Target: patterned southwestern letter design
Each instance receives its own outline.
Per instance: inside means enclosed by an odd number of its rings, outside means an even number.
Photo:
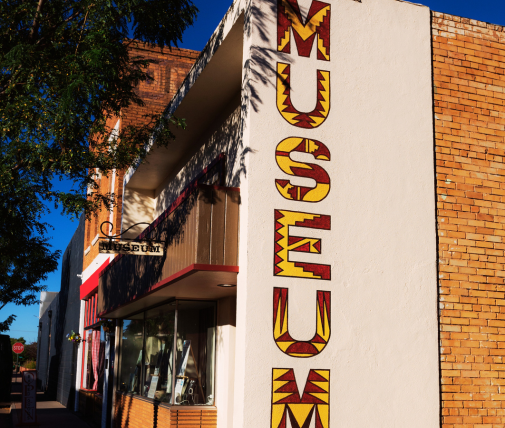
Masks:
[[[301,399],[300,397],[293,369],[273,369],[272,417],[271,422],[271,428],[286,428],[288,416],[292,428],[308,428],[314,417],[315,421],[315,428],[329,428],[329,410],[330,370],[310,370],[306,384]]]
[[[321,240],[316,238],[307,238],[289,235],[289,226],[293,226],[319,229],[330,230],[331,226],[331,217],[327,215],[314,214],[299,212],[295,212],[284,210],[275,210],[275,235],[274,258],[274,276],[281,276],[305,278],[331,280],[331,270],[329,265],[318,264],[302,262],[293,262],[289,261],[289,251],[304,252],[321,254]]]
[[[315,180],[317,184],[314,188],[292,185],[289,180],[276,179],[276,187],[280,194],[286,199],[307,202],[318,202],[324,199],[328,194],[330,190],[330,178],[327,172],[323,168],[318,165],[294,161],[290,157],[290,153],[294,152],[311,153],[316,159],[330,161],[330,152],[324,144],[316,140],[305,139],[303,138],[292,137],[284,140],[278,144],[276,151],[276,161],[281,170],[287,174],[294,176],[311,178]]]
[[[330,313],[331,311],[330,298],[331,293],[328,291],[317,291],[316,308],[316,333],[310,341],[298,341],[292,338],[288,330],[288,289],[275,287],[274,290],[274,310],[273,315],[274,335],[274,339],[280,350],[289,356],[303,358],[312,357],[319,354],[325,347],[330,338],[331,326],[331,320]]]
[[[300,397],[293,369],[274,369],[272,379],[272,401],[271,428],[330,428],[329,419],[330,369],[310,369],[303,393]],[[295,43],[298,56],[330,62],[330,36],[331,4],[317,0],[306,0],[303,6],[309,6],[308,11],[300,9],[299,0],[277,0],[277,36],[276,43],[278,52],[289,55]],[[311,138],[295,137],[286,138],[277,145],[275,154],[277,166],[289,177],[275,180],[276,189],[286,200],[311,203],[319,203],[328,196],[331,186],[330,177],[326,169],[316,164],[303,161],[296,161],[291,158],[292,152],[309,153],[318,161],[330,161],[330,151],[326,145],[317,140],[317,131],[311,131],[316,133]],[[283,277],[331,280],[331,266],[313,263],[289,261],[290,251],[317,254],[321,254],[322,239],[309,237],[289,236],[290,226],[326,230],[331,230],[331,216],[294,211],[274,209],[275,224],[274,251],[274,277]],[[331,291],[317,291],[316,304],[316,331],[311,340],[296,340],[290,335],[288,323],[288,304],[289,288],[274,287],[273,300],[273,334],[276,345],[285,357],[310,358],[320,354],[328,346],[331,330]],[[321,70],[315,65],[317,84],[316,99],[300,106],[304,111],[296,110],[291,98],[291,67],[294,61],[284,57],[282,62],[277,62],[276,101],[279,114],[292,126],[309,130],[314,130],[324,123],[329,115],[331,105],[330,80],[330,71]],[[293,176],[315,180],[315,187],[292,184]],[[292,312],[291,316],[306,317],[306,308],[303,304],[301,310]],[[311,71],[305,68],[309,63],[305,61],[295,66],[303,68],[304,74]],[[292,280],[292,287],[298,283]]]
[[[314,43],[314,39],[317,34],[317,59],[330,61],[330,16],[331,8],[330,4],[318,1],[313,1],[310,8],[305,24],[302,23],[302,18],[297,0],[278,0],[278,51],[285,53],[291,53],[291,43],[290,30],[292,29],[299,56],[309,57]]]
[[[291,100],[290,71],[290,65],[278,62],[277,65],[277,108],[284,119],[289,123],[297,127],[311,129],[316,128],[322,124],[326,119],[329,113],[330,107],[330,71],[317,70],[317,100],[315,109],[307,113],[303,113],[297,110],[293,105]]]

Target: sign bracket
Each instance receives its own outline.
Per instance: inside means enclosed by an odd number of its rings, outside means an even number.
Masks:
[[[107,234],[103,229],[104,225],[109,224],[109,233],[112,233],[113,225],[110,221],[106,221],[101,224],[100,229],[101,233],[105,236],[98,238],[103,240],[99,242],[99,253],[106,254],[120,254],[133,255],[156,256],[164,256],[165,243],[161,241],[147,238],[141,241],[137,238],[133,239],[129,238],[122,238],[123,235],[133,228],[140,225],[149,225],[151,224],[142,222],[133,225],[121,233],[114,235]]]

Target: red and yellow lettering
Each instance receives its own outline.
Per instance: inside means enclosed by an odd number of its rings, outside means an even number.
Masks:
[[[271,428],[286,428],[288,417],[292,428],[302,428],[309,427],[312,420],[315,420],[315,428],[329,428],[329,414],[330,370],[310,370],[302,396],[300,397],[293,369],[273,369],[273,375]]]
[[[289,123],[297,127],[311,129],[316,128],[322,124],[326,119],[329,113],[330,107],[330,71],[317,70],[317,94],[316,107],[310,112],[299,112],[293,105],[291,99],[290,74],[290,65],[283,63],[277,63],[277,108],[284,119]]]
[[[278,0],[278,51],[285,53],[291,53],[291,29],[292,31],[299,55],[305,57],[309,57],[316,37],[317,37],[317,59],[330,61],[330,18],[331,8],[330,4],[315,0],[311,4],[307,18],[304,24],[302,18],[297,0]]]
[[[330,316],[331,308],[331,293],[328,291],[317,291],[316,306],[316,332],[313,338],[308,341],[300,341],[293,339],[289,332],[288,325],[288,289],[275,287],[274,290],[274,308],[273,315],[274,339],[277,345],[282,352],[292,357],[305,358],[312,357],[321,353],[326,346],[330,338],[331,328],[331,320]]]
[[[324,199],[328,194],[330,190],[330,179],[328,174],[323,168],[316,164],[293,161],[290,157],[290,153],[295,152],[309,153],[313,155],[315,159],[329,161],[330,159],[330,153],[326,146],[319,141],[295,137],[291,137],[284,140],[278,144],[276,151],[276,161],[281,170],[287,174],[294,176],[310,178],[316,180],[316,186],[312,188],[308,187],[292,185],[289,180],[276,179],[276,188],[285,199],[307,202],[318,202]]]
[[[321,254],[321,240],[316,238],[307,238],[289,235],[289,227],[293,226],[319,229],[330,230],[331,226],[331,217],[327,215],[323,215],[289,211],[285,210],[275,210],[275,230],[274,263],[274,276],[280,276],[331,280],[331,267],[328,265],[300,262],[293,262],[289,260],[289,251],[314,253]]]

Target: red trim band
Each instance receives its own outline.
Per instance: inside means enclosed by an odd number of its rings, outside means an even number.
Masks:
[[[107,260],[97,269],[93,273],[80,287],[80,300],[84,300],[89,298],[93,294],[97,292],[99,278],[101,274],[110,263],[110,259],[108,257]]]

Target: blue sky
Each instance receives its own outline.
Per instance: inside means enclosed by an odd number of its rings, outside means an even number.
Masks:
[[[435,11],[443,12],[501,25],[505,25],[505,0],[420,0],[415,2],[423,4]],[[199,8],[200,12],[197,20],[194,26],[186,31],[183,42],[178,46],[189,49],[199,50],[203,48],[231,4],[231,0],[194,0],[194,4]],[[7,305],[0,313],[0,318],[4,319],[11,314],[15,314],[18,318],[13,324],[10,332],[6,332],[12,337],[23,337],[28,341],[36,341],[38,325],[38,305],[27,307],[17,307],[13,305]],[[45,220],[55,228],[49,234],[54,249],[60,249],[63,253],[77,226],[77,220],[73,221],[67,217],[61,216],[57,210],[52,209],[51,213],[46,216]],[[48,291],[59,291],[61,275],[61,262],[58,270],[49,276],[48,280],[44,282],[47,286]],[[68,188],[70,183],[60,183],[63,187]],[[370,0],[361,0],[365,3]],[[350,0],[338,0],[342,1],[352,1]]]

